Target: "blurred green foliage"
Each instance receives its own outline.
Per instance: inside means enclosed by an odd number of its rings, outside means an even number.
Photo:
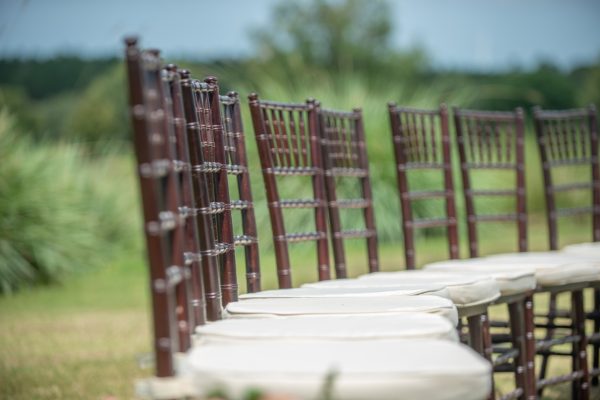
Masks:
[[[131,229],[139,224],[135,205],[136,198],[130,187],[134,185],[128,159],[107,151],[101,157],[89,159],[87,150],[79,145],[60,143],[37,144],[16,129],[13,117],[4,109],[0,109],[0,157],[2,163],[0,177],[0,293],[7,293],[24,286],[59,281],[65,274],[83,270],[111,259],[125,249],[137,248],[136,235],[131,235]]]
[[[44,60],[32,59],[28,60],[16,59],[5,59],[0,62],[0,85],[14,85],[24,88],[28,96],[36,100],[50,97],[64,92],[82,89],[89,85],[91,81],[118,62],[115,58],[96,59],[91,62],[76,56],[60,56]]]
[[[124,68],[120,65],[116,65],[94,80],[90,84],[82,93],[78,102],[73,106],[71,113],[66,121],[65,132],[71,140],[81,140],[92,144],[108,140],[127,140],[129,136],[129,124],[126,99],[124,91],[125,84],[124,75]]]

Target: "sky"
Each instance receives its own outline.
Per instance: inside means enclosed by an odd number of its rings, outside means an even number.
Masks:
[[[271,8],[281,0],[0,0],[0,57],[49,57],[59,54],[78,54],[88,57],[120,55],[122,51],[122,38],[130,33],[142,37],[142,45],[161,49],[167,57],[212,58],[222,56],[242,56],[252,54],[253,46],[248,34],[250,29],[268,26]],[[600,0],[390,0],[394,29],[392,41],[396,48],[424,47],[434,65],[447,68],[464,68],[474,70],[499,70],[512,67],[531,68],[541,61],[551,61],[564,69],[600,59]],[[296,0],[307,4],[312,0]]]

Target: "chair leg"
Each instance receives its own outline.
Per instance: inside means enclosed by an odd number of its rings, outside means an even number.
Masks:
[[[524,299],[525,338],[526,358],[526,364],[527,368],[526,373],[526,377],[528,388],[527,392],[528,394],[528,400],[533,400],[537,399],[536,392],[536,386],[537,386],[535,370],[536,342],[534,328],[534,297],[533,294]]]
[[[548,312],[547,317],[547,323],[546,334],[544,338],[545,341],[550,340],[554,337],[554,329],[555,317],[557,309],[556,304],[557,300],[556,298],[557,294],[551,293],[550,295]],[[539,380],[543,380],[546,376],[550,357],[549,351],[541,353],[542,358],[540,367]],[[537,391],[540,398],[543,394],[543,388]]]
[[[514,362],[515,368],[515,381],[517,388],[521,388],[523,391],[523,395],[518,398],[523,399],[528,399],[530,386],[527,382],[527,361],[525,341],[526,336],[524,322],[524,303],[521,301],[508,304],[509,310],[509,319],[512,342],[515,349],[518,349],[519,354],[515,358]]]
[[[600,316],[598,315],[600,312],[600,289],[594,289],[594,308],[592,312],[594,324],[593,334],[597,334],[600,333]],[[596,370],[600,367],[600,345],[597,341],[592,344],[593,350],[593,369]],[[591,381],[593,386],[598,386],[599,380],[598,376],[594,376]]]
[[[470,346],[492,364],[492,343],[490,331],[489,317],[488,317],[487,313],[467,317],[467,321],[468,325]],[[493,373],[493,368],[492,371],[492,390],[487,400],[491,400],[495,399],[495,389]]]
[[[573,381],[572,386],[572,398],[579,400],[588,400],[590,395],[589,390],[589,374],[587,360],[587,338],[585,330],[585,323],[586,319],[584,310],[583,299],[583,290],[573,291],[571,296],[572,306],[572,318],[573,330],[572,334],[579,336],[579,340],[574,342],[572,348],[573,355],[572,356],[573,373],[581,373],[581,377]]]
[[[484,357],[484,350],[482,328],[481,315],[474,315],[467,318],[469,337],[469,346]]]
[[[465,335],[463,327],[464,327],[464,323],[462,318],[459,318],[458,323],[457,329],[459,340],[461,343],[466,344],[468,345],[469,341],[469,338]]]

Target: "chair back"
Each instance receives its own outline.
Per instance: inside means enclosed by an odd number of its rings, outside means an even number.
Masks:
[[[415,245],[415,230],[436,227],[446,227],[449,255],[451,259],[459,258],[458,236],[454,184],[452,174],[451,152],[449,131],[448,112],[445,104],[436,110],[427,110],[403,107],[399,107],[393,103],[389,103],[389,109],[397,176],[397,186],[399,190],[402,214],[402,222],[405,250],[406,269],[412,269],[416,268]],[[420,190],[412,188],[409,184],[409,178],[417,178],[430,170],[442,175],[444,186],[436,190]],[[435,202],[442,199],[444,205],[443,210],[435,218],[418,216],[414,211],[415,205],[426,202]]]
[[[200,228],[200,240],[205,292],[209,320],[221,319],[222,305],[237,298],[237,282],[235,278],[235,263],[231,217],[226,206],[229,197],[224,162],[224,155],[222,143],[222,132],[218,88],[212,81],[202,82],[191,78],[189,71],[184,70],[180,72],[181,86],[187,137],[189,146],[188,150],[193,178],[192,187],[195,203],[193,213],[198,216]]]
[[[319,108],[319,123],[321,151],[325,173],[325,179],[331,238],[333,246],[335,272],[337,278],[347,278],[346,258],[344,246],[344,241],[350,239],[365,239],[369,272],[378,272],[379,264],[377,245],[377,239],[369,170],[362,113],[358,108],[348,112],[330,110]],[[341,216],[342,211],[348,217],[344,222],[353,224],[352,229],[344,229]],[[362,219],[361,226],[357,228],[354,224]],[[360,211],[360,215],[356,218],[355,210]],[[338,198],[341,193],[344,198]]]
[[[594,104],[587,108],[555,111],[543,110],[539,107],[535,107],[533,112],[538,146],[543,171],[550,250],[558,249],[558,218],[565,217],[590,214],[592,218],[592,241],[600,241],[600,171],[599,167],[597,113]],[[562,207],[557,197],[580,191],[590,191],[591,205],[582,207]],[[560,183],[561,170],[579,166],[591,169],[582,175],[589,177],[585,181],[564,183]]]
[[[242,122],[239,95],[235,92],[230,92],[225,96],[220,97],[222,112],[225,157],[228,175],[234,175],[236,179],[236,185],[230,186],[230,196],[235,195],[235,199],[230,201],[231,209],[240,211],[241,217],[241,233],[234,236],[234,246],[243,246],[245,251],[246,292],[256,292],[261,290],[258,240],[254,206],[249,173],[244,131]]]
[[[454,108],[454,118],[465,200],[470,257],[477,257],[479,253],[479,244],[477,232],[477,224],[483,222],[515,222],[517,226],[518,251],[527,251],[527,213],[526,208],[524,146],[524,115],[522,109],[518,108],[513,112],[477,111]],[[503,213],[478,212],[474,202],[477,198],[503,197],[515,200],[515,212]],[[473,174],[477,173],[482,178],[480,182],[485,181],[500,171],[514,172],[513,184],[508,188],[474,188]],[[512,182],[508,179],[502,182]]]
[[[193,321],[189,306],[198,292],[202,293],[202,285],[198,285],[195,292],[191,290],[191,264],[187,263],[184,254],[186,250],[195,251],[194,235],[188,235],[187,222],[180,212],[180,208],[189,206],[182,195],[181,184],[186,168],[185,162],[178,160],[168,84],[158,51],[140,51],[136,39],[126,39],[126,56],[130,109],[133,126],[133,135],[141,193],[145,234],[148,256],[154,329],[154,347],[156,359],[156,374],[160,377],[172,376],[174,372],[173,353],[187,350],[190,345],[190,334],[194,323],[203,321],[203,310],[197,317],[200,321]]]
[[[319,143],[317,105],[314,100],[309,100],[304,104],[283,103],[260,100],[257,94],[250,94],[249,103],[266,192],[273,237],[279,288],[292,288],[291,264],[288,244],[299,242],[315,242],[317,250],[317,271],[319,280],[330,279],[330,272],[327,235],[326,199]],[[289,232],[284,221],[290,221],[288,211],[294,209],[313,209],[315,231]],[[311,183],[299,182],[312,187],[310,198],[281,198],[282,189],[297,188],[302,189],[302,185],[298,185],[298,180],[310,178]]]

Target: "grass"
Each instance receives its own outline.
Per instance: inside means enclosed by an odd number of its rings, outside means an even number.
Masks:
[[[0,299],[0,399],[83,399],[118,400],[133,398],[133,381],[151,373],[151,369],[139,369],[138,362],[145,359],[151,350],[150,322],[148,308],[147,277],[142,255],[138,250],[104,268],[90,270],[88,274],[72,276],[59,285],[26,290]],[[422,262],[443,258],[445,253],[445,245],[439,237],[421,241]],[[403,264],[401,258],[402,253],[399,245],[384,245],[381,250],[382,266],[387,270],[392,270]],[[262,256],[265,289],[275,287],[274,263],[272,254],[266,251]],[[560,385],[546,391],[544,399],[560,399],[570,396],[570,385]],[[539,232],[533,236],[531,248],[545,249],[543,229],[539,222],[535,222],[532,232]],[[360,249],[351,249],[350,266],[352,275],[362,274]],[[569,228],[569,242],[586,241],[588,230],[577,229],[577,224]],[[296,284],[313,279],[306,260],[307,268],[295,270]],[[551,363],[552,373],[565,372],[570,368],[569,360],[555,360]],[[501,376],[497,381],[502,392],[511,386],[510,376]],[[505,240],[494,240],[489,250],[507,250]],[[536,300],[536,307],[545,307],[546,298],[540,295]],[[498,238],[506,237],[503,231],[498,231]],[[600,392],[594,389],[594,395],[600,399]],[[502,314],[502,310],[494,310],[493,314]],[[300,257],[307,258],[302,254],[294,254]]]
[[[24,292],[0,300],[0,399],[120,399],[133,398],[132,380],[149,372],[139,369],[135,359],[150,350],[150,329],[146,288],[146,273],[140,256],[133,256],[105,268],[71,278],[59,286],[46,287]]]

